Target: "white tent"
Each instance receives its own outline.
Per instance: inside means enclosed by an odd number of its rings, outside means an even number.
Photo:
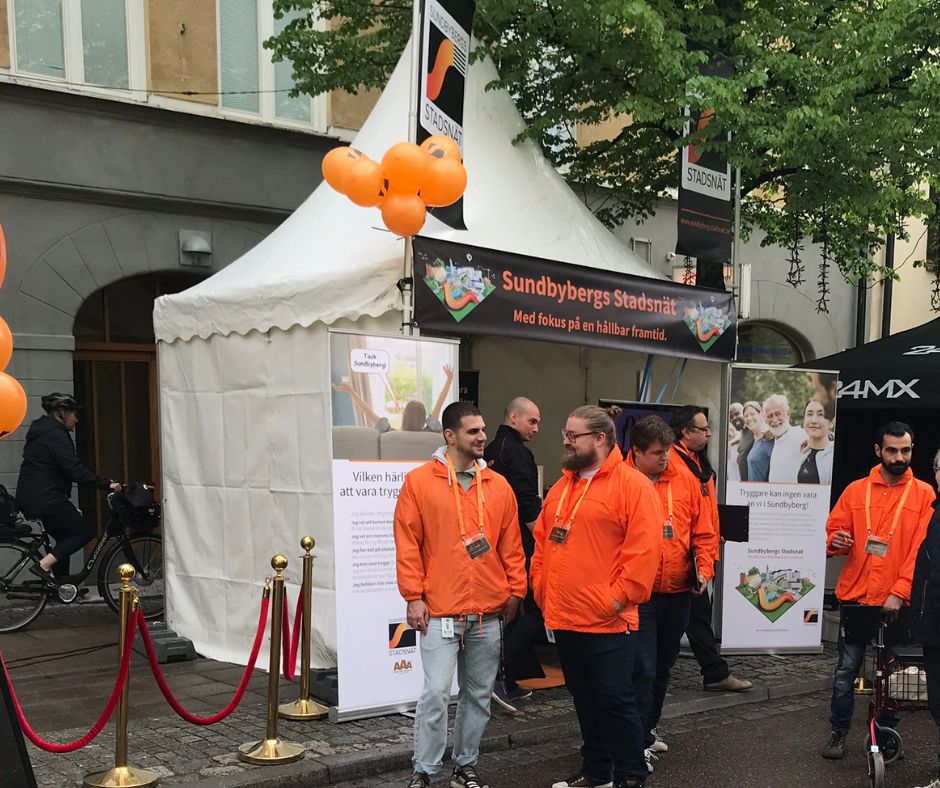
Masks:
[[[324,183],[268,238],[222,271],[187,291],[157,300],[153,316],[158,348],[169,623],[208,656],[237,662],[245,659],[254,632],[260,588],[273,553],[283,550],[291,559],[288,575],[299,577],[299,538],[308,533],[316,537],[314,665],[335,666],[335,612],[333,591],[329,357],[328,326],[394,333],[401,329],[401,304],[396,284],[402,275],[403,242],[383,229],[377,209],[359,209]],[[478,62],[469,69],[465,117],[465,162],[470,176],[464,208],[469,231],[455,231],[430,217],[422,235],[641,276],[659,277],[599,223],[532,143],[511,144],[523,124],[507,92],[484,90],[496,74],[491,62]],[[410,55],[407,50],[354,145],[377,160],[389,146],[406,138]],[[558,384],[569,399],[561,407],[581,403],[589,388],[586,368],[583,381]],[[546,346],[554,358],[578,358],[579,348]],[[545,371],[535,362],[530,370],[536,380]],[[596,367],[608,367],[613,351],[597,351],[608,355]],[[626,379],[642,361],[640,356],[621,378]]]

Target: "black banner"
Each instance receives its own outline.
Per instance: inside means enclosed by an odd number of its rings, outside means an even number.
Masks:
[[[550,341],[716,361],[732,361],[736,345],[736,315],[732,294],[677,284],[668,281],[628,275],[422,237],[413,238],[415,285],[415,320],[422,329],[452,334],[473,334]]]
[[[419,145],[430,136],[444,134],[455,140],[463,152],[463,122],[465,91],[470,52],[472,24],[476,3],[472,0],[421,0],[421,45],[420,50],[417,142]],[[463,198],[450,206],[429,208],[428,212],[454,229],[466,229],[463,216]]]
[[[733,199],[730,167],[722,157],[713,151],[701,151],[693,145],[681,149],[678,200],[677,254],[720,264],[730,260],[732,252],[732,217]],[[707,128],[713,117],[711,109],[700,112],[690,112],[686,133],[707,137]],[[729,77],[732,72],[730,65],[712,63],[701,67],[701,73],[707,76]]]
[[[4,674],[0,670],[0,694],[3,700],[0,727],[0,770],[4,778],[0,782],[4,788],[37,788],[29,755],[27,751],[9,687]]]

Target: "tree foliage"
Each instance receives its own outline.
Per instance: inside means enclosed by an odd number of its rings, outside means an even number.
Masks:
[[[810,237],[851,282],[886,274],[871,258],[889,232],[906,238],[905,222],[911,217],[933,218],[936,209],[924,186],[940,182],[940,0],[573,0],[478,0],[474,31],[481,52],[493,57],[499,73],[498,86],[508,88],[529,125],[526,132],[571,179],[609,194],[598,216],[611,226],[628,217],[644,218],[677,179],[676,151],[690,140],[683,136],[686,108],[715,110],[704,147],[721,152],[742,173],[744,230],[755,226],[766,233],[766,243],[790,248],[797,261],[802,238]],[[339,88],[352,92],[384,84],[410,35],[411,4],[398,0],[275,0],[275,11],[308,10],[268,44],[276,58],[293,61],[299,89],[312,95]],[[633,119],[615,137],[579,147],[573,133],[575,125],[593,126],[618,115]],[[734,65],[731,78],[702,76],[700,66],[720,60]]]

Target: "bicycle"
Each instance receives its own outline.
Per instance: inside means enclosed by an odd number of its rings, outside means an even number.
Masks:
[[[137,573],[134,582],[139,591],[140,606],[149,621],[160,617],[164,609],[164,582],[162,540],[154,531],[160,525],[160,506],[153,502],[149,485],[139,484],[108,495],[109,516],[107,529],[98,538],[82,570],[61,583],[37,575],[30,571],[51,548],[50,540],[40,518],[30,518],[20,511],[13,534],[0,537],[0,633],[9,633],[25,628],[41,614],[50,598],[55,598],[65,604],[72,604],[80,595],[78,587],[90,574],[97,562],[97,585],[100,595],[112,610],[118,612],[121,582],[116,571],[121,564],[129,563]]]

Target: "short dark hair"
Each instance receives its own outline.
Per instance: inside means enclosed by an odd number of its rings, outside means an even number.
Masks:
[[[671,417],[669,425],[673,431],[675,440],[679,441],[683,439],[683,429],[692,425],[696,415],[700,413],[707,416],[706,412],[702,407],[691,405],[684,406]]]
[[[911,427],[906,423],[898,421],[892,421],[880,426],[876,432],[876,443],[879,447],[883,447],[884,443],[884,437],[887,435],[900,438],[909,433],[913,444],[914,438],[914,434]]]
[[[631,446],[644,452],[654,443],[659,442],[667,448],[671,447],[675,441],[673,430],[663,419],[655,415],[649,415],[638,420],[632,427],[630,433]]]
[[[443,430],[447,430],[456,431],[460,429],[462,419],[467,416],[483,416],[480,410],[474,403],[466,401],[456,401],[447,406],[444,410],[441,419],[442,426]]]

